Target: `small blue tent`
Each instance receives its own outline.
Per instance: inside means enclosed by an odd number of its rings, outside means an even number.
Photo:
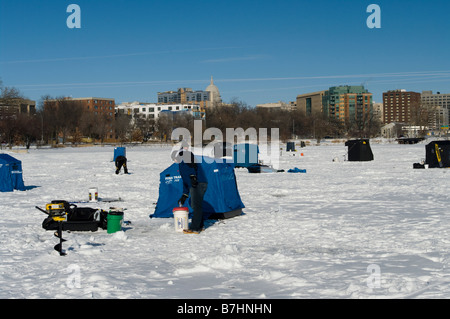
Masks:
[[[25,191],[25,186],[23,180],[22,168],[22,164],[20,160],[18,160],[11,156],[7,154],[0,154],[0,192],[12,192],[15,188],[16,190]]]
[[[242,144],[238,144],[234,145],[234,153],[233,155],[235,167],[248,167],[255,164],[258,164],[258,158],[259,150],[258,145],[254,144],[244,143]]]
[[[126,157],[126,148],[124,147],[116,147],[114,150],[114,157],[113,161],[115,161],[118,156],[122,156]]]
[[[203,210],[204,214],[204,219],[221,219],[234,217],[242,213],[242,208],[245,207],[241,200],[238,190],[234,170],[234,164],[228,163],[224,160],[202,157],[202,164],[208,180],[208,186],[204,198]],[[175,163],[160,173],[159,196],[154,213],[149,217],[154,218],[169,218],[173,217],[173,209],[178,206],[178,201],[182,195],[183,189],[183,182],[179,170],[178,164]],[[193,212],[188,200],[185,204],[189,209],[191,218]]]

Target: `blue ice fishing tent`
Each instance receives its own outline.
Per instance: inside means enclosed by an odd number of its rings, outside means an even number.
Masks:
[[[0,154],[0,192],[11,192],[15,190],[15,189],[21,191],[25,191],[25,186],[23,181],[22,166],[21,161],[7,154]]]
[[[233,163],[229,163],[225,160],[195,156],[199,159],[203,160],[201,164],[207,176],[208,184],[207,190],[204,196],[203,213],[204,211],[204,219],[222,219],[234,217],[242,214],[242,208],[245,207],[241,200],[237,186]],[[154,213],[149,217],[154,218],[169,218],[173,217],[173,209],[178,206],[178,201],[181,197],[183,192],[183,182],[179,170],[179,165],[174,163],[163,171],[160,175],[159,196]],[[185,204],[189,209],[191,218],[193,211],[189,204],[190,198]]]
[[[114,157],[113,161],[115,161],[118,156],[122,156],[126,157],[126,148],[124,147],[116,147],[114,150]]]
[[[234,151],[233,155],[235,167],[248,167],[255,164],[258,164],[258,158],[259,150],[258,145],[254,144],[244,143],[242,144],[238,144],[234,145]]]

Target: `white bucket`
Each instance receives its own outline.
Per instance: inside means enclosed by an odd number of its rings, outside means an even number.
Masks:
[[[184,207],[178,207],[173,210],[175,231],[178,232],[183,232],[183,230],[188,229],[188,215],[189,213],[188,208]]]
[[[98,188],[94,187],[89,189],[89,201],[92,202],[97,202],[98,200]]]

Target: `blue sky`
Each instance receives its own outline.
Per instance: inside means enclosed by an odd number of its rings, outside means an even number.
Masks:
[[[229,0],[165,0],[161,1],[139,0],[0,0],[0,78],[5,86],[17,87],[26,97],[39,101],[42,95],[84,97],[89,96],[115,98],[117,104],[126,101],[157,102],[157,92],[189,87],[195,90],[205,90],[212,75],[225,103],[237,99],[252,105],[281,101],[294,101],[297,95],[326,89],[331,86],[364,84],[374,95],[375,102],[381,102],[382,92],[392,89],[403,89],[415,91],[432,90],[450,94],[450,2],[446,0],[370,0],[281,0],[277,1]],[[366,24],[368,5],[374,3],[381,7],[381,29],[369,29]],[[70,14],[65,11],[72,2],[81,7],[81,29],[69,29],[65,23]]]

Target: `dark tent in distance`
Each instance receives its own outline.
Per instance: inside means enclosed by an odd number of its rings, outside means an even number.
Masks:
[[[286,151],[291,151],[295,152],[296,151],[295,146],[295,142],[287,142]]]
[[[11,192],[15,190],[25,191],[25,186],[23,180],[22,165],[21,161],[7,154],[0,154],[0,192]]]
[[[426,145],[426,155],[425,164],[429,164],[429,168],[446,168],[450,167],[450,140],[443,141],[433,141]]]
[[[348,148],[348,161],[372,161],[374,158],[372,151],[370,146],[369,139],[357,139],[353,140],[349,140],[345,142],[345,146],[349,147]]]
[[[204,214],[204,219],[224,219],[234,217],[242,214],[242,208],[245,207],[241,200],[237,186],[233,163],[229,163],[225,160],[202,157],[196,157],[201,159],[203,168],[207,176],[208,186],[204,198],[203,210]],[[179,165],[175,163],[170,166],[160,173],[159,196],[154,213],[149,217],[154,218],[169,218],[173,217],[173,209],[178,206],[178,200],[181,198],[183,190],[183,182],[179,170]],[[192,218],[193,211],[189,203],[190,199],[185,204],[189,208],[190,216]]]

